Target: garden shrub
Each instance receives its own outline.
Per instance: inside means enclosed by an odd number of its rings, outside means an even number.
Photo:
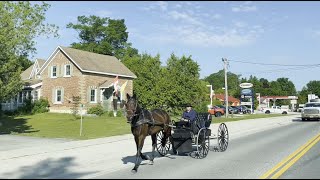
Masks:
[[[99,116],[102,116],[100,115],[104,114],[104,112],[103,107],[99,104],[96,106],[94,106],[90,108],[89,109],[87,113],[90,114],[95,114]]]

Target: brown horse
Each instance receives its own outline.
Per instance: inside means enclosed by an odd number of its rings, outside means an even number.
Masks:
[[[153,164],[154,157],[154,153],[157,141],[157,132],[163,131],[164,136],[161,141],[161,145],[164,147],[166,143],[169,136],[171,136],[171,127],[168,126],[171,121],[169,115],[163,110],[159,109],[155,109],[150,112],[149,110],[143,109],[139,106],[138,101],[135,95],[131,96],[127,93],[127,101],[125,105],[127,122],[131,124],[131,131],[134,136],[135,141],[137,150],[136,157],[135,165],[132,171],[136,173],[140,163],[140,156],[144,160],[150,160],[150,164]],[[142,154],[142,150],[146,136],[151,135],[152,143],[152,156],[151,158],[147,155]]]

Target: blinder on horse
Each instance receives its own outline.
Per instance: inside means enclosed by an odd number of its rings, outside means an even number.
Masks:
[[[128,98],[128,102],[125,105],[126,111],[127,123],[131,123],[134,117],[139,116],[140,112],[137,112],[141,110],[140,109],[138,106],[138,102],[135,99],[131,98],[129,100]]]

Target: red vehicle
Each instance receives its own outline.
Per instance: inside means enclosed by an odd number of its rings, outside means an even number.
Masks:
[[[217,106],[213,106],[212,108],[208,109],[208,112],[212,115],[217,116],[215,117],[220,117],[225,114],[225,113],[224,109]]]

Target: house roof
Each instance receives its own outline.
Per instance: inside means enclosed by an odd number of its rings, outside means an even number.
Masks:
[[[225,100],[225,95],[223,94],[215,94],[214,97],[220,100],[224,100],[223,101]],[[231,102],[240,102],[240,100],[231,96],[228,96],[228,101]]]
[[[60,50],[83,72],[95,73],[99,74],[103,74],[115,76],[129,77],[133,78],[137,78],[135,74],[128,69],[124,64],[119,61],[116,57],[112,56],[99,54],[81,50],[76,49],[67,47],[58,46],[56,49],[49,58],[43,67],[40,71],[41,74],[43,71],[53,58],[56,53]]]
[[[30,80],[25,80],[24,83],[25,86],[31,86],[42,82],[42,80],[38,79],[28,79]]]
[[[37,58],[33,64],[31,66],[21,73],[21,76],[22,80],[27,80],[31,78],[33,76],[34,72],[37,68],[41,68],[45,62],[45,61],[46,60]]]
[[[113,81],[109,80],[104,81],[103,83],[99,84],[99,87],[102,88],[109,88],[112,84],[113,86]]]
[[[22,80],[28,80],[33,69],[34,65],[33,63],[31,66],[21,73],[21,75],[20,75]]]

